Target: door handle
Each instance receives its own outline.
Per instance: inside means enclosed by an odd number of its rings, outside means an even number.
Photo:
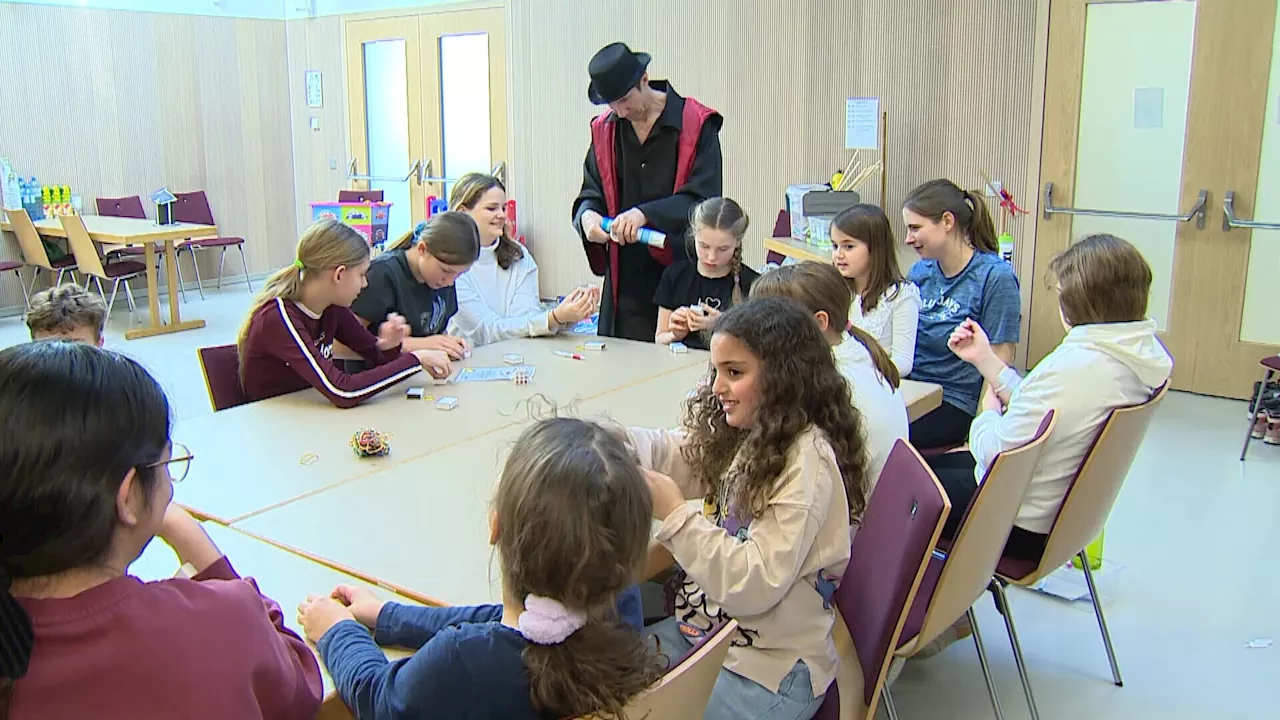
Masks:
[[[422,165],[421,161],[416,161],[411,167],[406,177],[363,175],[356,174],[356,161],[353,159],[349,167],[348,180],[355,180],[385,182],[407,182],[412,179],[417,178],[420,185],[422,182]]]
[[[1272,223],[1241,219],[1236,216],[1234,208],[1235,190],[1229,190],[1224,194],[1223,205],[1223,231],[1229,231],[1234,228],[1280,230],[1280,223]]]
[[[1056,207],[1052,205],[1054,187],[1052,182],[1045,182],[1043,194],[1043,219],[1048,220],[1055,214],[1151,220],[1171,220],[1185,223],[1195,219],[1197,229],[1204,229],[1209,195],[1208,190],[1200,190],[1196,204],[1185,214],[1172,214],[1092,209],[1068,207]]]

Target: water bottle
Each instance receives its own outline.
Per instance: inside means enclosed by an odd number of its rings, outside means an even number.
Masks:
[[[637,235],[640,243],[661,249],[665,247],[666,235],[658,231],[646,227],[640,229]],[[606,232],[610,232],[614,218],[602,218],[601,228]]]

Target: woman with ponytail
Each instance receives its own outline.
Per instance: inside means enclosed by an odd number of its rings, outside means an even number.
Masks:
[[[918,448],[952,447],[964,443],[977,410],[983,379],[978,371],[955,356],[947,346],[952,332],[966,320],[974,320],[984,329],[998,358],[1011,365],[1020,330],[1020,286],[1009,264],[1000,258],[993,222],[982,197],[942,178],[921,184],[908,194],[901,211],[907,230],[906,241],[921,257],[907,276],[919,288],[921,301],[915,355],[909,379],[940,384],[944,390],[942,406],[911,423],[910,440]]]
[[[524,432],[513,447],[499,481],[489,519],[491,543],[496,547],[502,575],[502,604],[464,607],[413,607],[380,601],[373,593],[342,585],[326,597],[311,597],[299,607],[299,620],[316,646],[342,698],[361,720],[431,717],[528,719],[573,717],[595,713],[618,717],[629,700],[659,678],[666,664],[634,627],[621,622],[615,609],[620,594],[631,587],[647,555],[653,505],[637,456],[626,447],[620,433],[587,421],[563,418],[541,421]],[[378,644],[413,647],[413,657],[388,662]]]
[[[895,442],[908,437],[908,419],[897,367],[886,350],[868,332],[849,323],[849,309],[852,296],[849,285],[838,269],[814,261],[779,267],[764,274],[753,285],[751,297],[782,296],[796,300],[811,313],[832,348],[838,369],[849,383],[854,407],[861,413],[868,457],[867,494],[871,492]]]
[[[718,316],[747,297],[758,273],[742,263],[742,246],[750,219],[734,200],[723,197],[716,197],[701,202],[692,209],[690,221],[690,237],[686,250],[691,245],[694,252],[689,262],[675,262],[664,271],[654,296],[654,303],[659,307],[655,340],[660,345],[678,341],[697,349],[708,350],[710,333]]]
[[[422,349],[401,352],[410,328],[403,315],[387,314],[374,336],[349,307],[367,284],[366,275],[370,266],[370,249],[363,237],[352,228],[334,221],[322,221],[309,228],[298,242],[294,263],[270,276],[240,331],[238,341],[241,385],[253,401],[313,387],[339,408],[350,408],[425,368],[436,378],[449,376],[450,361],[443,351]],[[335,340],[363,358],[371,369],[348,374],[333,361]]]
[[[318,663],[305,642],[284,627],[280,607],[260,594],[253,580],[241,579],[195,519],[172,503],[173,483],[183,480],[194,457],[184,446],[170,441],[171,407],[158,383],[134,360],[85,344],[53,340],[12,347],[0,353],[0,718],[58,720],[77,718],[150,718],[304,720],[317,715],[323,689]],[[156,536],[173,548],[180,562],[196,569],[194,577],[142,583],[127,570]]]

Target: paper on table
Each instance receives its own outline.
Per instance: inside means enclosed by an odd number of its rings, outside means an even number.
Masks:
[[[516,373],[523,370],[531,381],[536,371],[536,367],[527,365],[519,365],[515,366],[463,368],[454,380],[455,383],[497,381],[512,381]]]

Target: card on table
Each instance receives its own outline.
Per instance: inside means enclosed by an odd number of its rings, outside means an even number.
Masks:
[[[462,369],[454,379],[454,383],[473,382],[502,381],[512,382],[518,371],[524,371],[527,378],[531,380],[536,372],[536,367],[528,365],[518,365],[514,366],[492,367],[471,367]]]

